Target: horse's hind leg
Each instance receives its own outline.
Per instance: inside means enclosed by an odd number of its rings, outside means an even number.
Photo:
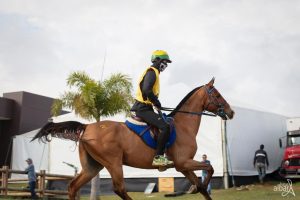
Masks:
[[[75,177],[71,182],[68,189],[69,194],[69,198],[70,200],[74,200],[77,192],[80,188],[82,186],[89,181],[98,174],[101,169],[103,169],[103,166],[101,165],[90,156],[84,148],[82,143],[80,141],[79,146],[79,152],[82,169],[78,176]]]
[[[132,198],[128,196],[127,191],[126,193],[125,185],[124,181],[123,174],[122,166],[114,165],[114,166],[107,168],[112,178],[114,189],[115,193],[124,200],[132,200]]]

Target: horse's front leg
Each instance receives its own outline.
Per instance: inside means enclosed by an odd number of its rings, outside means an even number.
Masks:
[[[214,172],[214,171],[213,167],[209,164],[208,164],[201,162],[190,159],[184,162],[180,165],[177,165],[175,166],[176,170],[181,172],[186,171],[204,170],[208,171],[207,172],[207,176],[203,183],[207,188],[208,183],[209,183],[212,176]]]
[[[201,186],[204,190],[205,189],[204,185],[199,181],[199,179],[196,174],[192,171],[182,171],[181,173],[189,180],[192,185],[191,186],[189,190],[190,193],[193,194],[199,192],[199,188],[201,188]]]
[[[190,159],[188,160],[183,162],[177,163],[175,163],[175,166],[176,170],[182,172],[192,183],[194,182],[195,183],[195,176],[193,172],[193,171],[198,170],[206,170],[207,172],[207,176],[203,183],[204,187],[204,189],[202,185],[198,180],[196,183],[198,190],[207,200],[209,200],[211,199],[206,189],[214,172],[214,171],[213,167],[209,164],[208,164]]]

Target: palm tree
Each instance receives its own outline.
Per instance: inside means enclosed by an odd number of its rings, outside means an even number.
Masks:
[[[130,78],[126,75],[119,73],[111,75],[111,77],[107,79],[102,82],[98,82],[91,78],[84,72],[72,72],[67,79],[67,85],[77,89],[73,90],[67,91],[57,99],[53,103],[51,111],[54,116],[58,116],[63,108],[71,109],[77,115],[85,119],[90,120],[96,120],[98,123],[102,117],[112,116],[118,113],[123,112],[129,113],[130,108],[130,104],[133,99],[131,95],[132,86]],[[94,200],[99,199],[97,195],[97,190],[99,187],[99,180],[98,175],[92,179],[90,200]]]

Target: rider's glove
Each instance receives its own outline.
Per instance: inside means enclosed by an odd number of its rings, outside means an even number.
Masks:
[[[159,100],[158,99],[154,102],[154,106],[159,109],[161,109],[161,104]]]

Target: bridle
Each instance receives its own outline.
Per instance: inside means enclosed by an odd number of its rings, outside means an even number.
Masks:
[[[204,87],[209,99],[209,103],[204,107],[204,111],[202,112],[195,112],[178,110],[174,108],[162,107],[161,106],[161,110],[167,111],[171,111],[176,112],[189,114],[201,116],[202,115],[214,116],[213,117],[219,116],[223,119],[227,119],[228,118],[225,112],[225,105],[219,101],[219,99],[221,96],[219,93],[217,96],[213,95],[215,93],[212,93],[216,90],[214,86],[213,86],[210,88],[206,85],[202,87]],[[212,113],[213,112],[208,111],[208,109],[211,104],[212,104],[217,107],[217,111]]]
[[[206,109],[205,108],[203,112],[196,112],[180,110],[176,108],[162,107],[161,106],[160,110],[176,112],[178,113],[182,113],[196,115],[200,116],[204,115],[216,117],[217,115],[222,116],[218,114],[222,113],[220,109],[219,112],[215,113],[210,112]],[[211,89],[209,93],[208,90],[204,85],[206,92],[208,92],[208,95],[211,96],[212,91]],[[223,111],[224,113],[224,109],[223,107]],[[158,112],[162,113],[160,111]],[[206,108],[208,107],[207,105]],[[200,86],[199,88],[201,88]]]
[[[220,94],[216,96],[215,96],[213,92],[216,90],[214,86],[213,86],[210,88],[209,89],[207,85],[203,86],[205,87],[205,91],[207,92],[209,100],[208,104],[205,106],[204,110],[208,111],[209,106],[212,104],[217,107],[217,111],[214,113],[222,118],[227,118],[227,116],[225,112],[225,106],[223,102],[222,104],[219,100],[220,96],[221,96]]]

